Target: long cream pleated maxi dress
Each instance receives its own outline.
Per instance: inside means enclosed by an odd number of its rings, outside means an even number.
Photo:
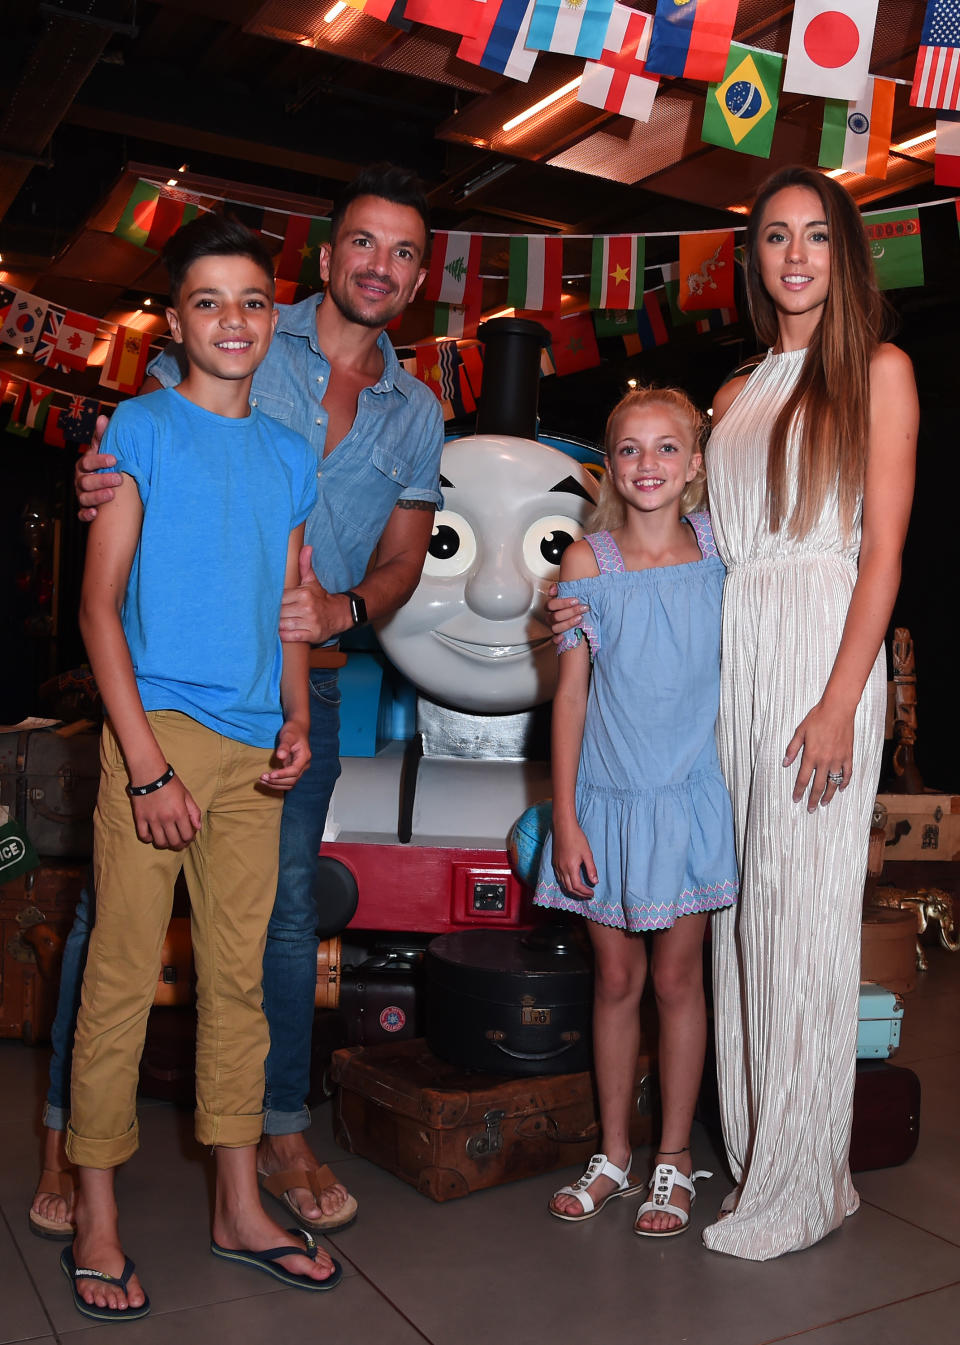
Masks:
[[[707,1248],[758,1261],[811,1245],[838,1226],[859,1204],[848,1167],[856,1045],[861,913],[870,821],[878,782],[885,700],[885,664],[881,650],[856,713],[852,782],[813,814],[791,798],[799,763],[783,768],[784,752],[801,720],[820,698],[833,665],[856,577],[860,537],[859,509],[852,536],[844,539],[835,498],[829,501],[813,530],[799,541],[768,528],[765,486],[769,431],[799,374],[805,351],[768,356],[755,370],[712,436],[707,454],[711,508],[718,549],[728,569],[723,604],[719,753],[733,803],[741,887],[740,904],[712,917],[717,1051],[722,1119],[728,1159],[740,1192],[735,1212],[704,1230]]]

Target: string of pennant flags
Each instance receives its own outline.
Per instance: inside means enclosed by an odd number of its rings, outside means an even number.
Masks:
[[[551,336],[542,360],[542,373],[564,375],[597,365],[606,357],[629,356],[668,342],[672,330],[688,325],[705,334],[738,321],[734,300],[734,264],[743,257],[734,240],[741,226],[729,230],[660,232],[655,235],[588,235],[592,256],[590,280],[589,310],[562,316],[560,299],[563,277],[562,247],[571,237],[511,236],[507,302],[519,315],[536,319]],[[438,395],[448,419],[473,411],[482,381],[482,352],[470,341],[480,320],[480,243],[486,235],[439,232],[434,235],[433,260],[425,287],[434,300],[434,336],[415,345],[404,366]],[[98,318],[71,310],[61,311],[35,295],[0,285],[0,341],[17,346],[44,366],[69,373],[83,371],[102,324]],[[48,444],[86,444],[99,414],[117,403],[70,395],[37,381],[0,373],[0,400],[12,404],[8,427],[14,433],[42,432]],[[899,209],[865,212],[864,219],[879,285],[889,290],[924,285],[921,210],[952,204],[960,231],[960,197],[947,197]],[[100,385],[130,396],[140,387],[152,347],[146,331],[121,325],[111,332]],[[645,265],[646,237],[677,237],[678,262]],[[166,226],[179,227],[184,217],[165,205]],[[141,206],[151,198],[140,181],[130,194]],[[293,217],[293,237],[310,238],[297,217]],[[142,220],[138,226],[146,237],[153,225]],[[157,207],[164,195],[153,185]]]

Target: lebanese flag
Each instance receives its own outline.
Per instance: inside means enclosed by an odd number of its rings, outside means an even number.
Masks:
[[[856,102],[829,99],[825,101],[819,166],[830,169],[841,169],[882,179],[886,179],[888,157],[891,141],[896,81],[870,76],[864,97]]]
[[[681,234],[679,238],[679,282],[678,305],[684,312],[734,307],[734,236],[732,231]]]
[[[614,0],[536,0],[526,43],[529,48],[570,54],[591,60],[598,60],[602,54],[607,27],[613,10]]]
[[[960,109],[960,6],[956,0],[928,0],[921,33],[910,101],[911,106],[929,107],[955,111]]]
[[[487,0],[486,11],[482,25],[475,37],[464,37],[457,50],[457,57],[522,82],[528,82],[539,53],[525,46],[533,12],[535,0]]]
[[[658,0],[653,20],[653,29],[646,67],[651,73],[714,82],[723,81],[737,14],[739,0],[688,0],[687,4],[677,6],[674,0]]]
[[[934,169],[934,180],[936,184],[948,187],[960,188],[960,115],[940,113],[936,120],[936,135]]]
[[[590,304],[591,309],[616,309],[635,310],[642,307],[645,264],[645,237],[640,235],[594,237],[591,273]]]
[[[482,284],[479,273],[482,235],[450,232],[435,232],[429,270],[424,289],[424,298],[434,302],[442,302],[472,308],[480,306],[482,299]]]
[[[507,304],[515,309],[539,311],[558,311],[561,305],[562,289],[562,238],[539,235],[529,236],[515,236],[510,239],[510,253]]]
[[[644,122],[649,120],[659,84],[659,77],[646,74],[645,59],[650,42],[651,23],[648,15],[633,10],[623,4],[615,4],[604,41],[604,46],[599,61],[586,63],[577,95],[577,101]]]
[[[117,331],[112,338],[100,380],[100,385],[131,395],[137,394],[142,382],[150,351],[150,334],[146,331],[118,325]]]
[[[89,356],[99,325],[98,319],[81,313],[66,311],[60,324],[55,347],[55,363],[61,368],[73,371],[81,371],[86,368]]]
[[[857,101],[863,97],[866,89],[879,0],[845,0],[842,8],[833,0],[795,0],[794,11],[782,91],[812,94],[829,98]]]

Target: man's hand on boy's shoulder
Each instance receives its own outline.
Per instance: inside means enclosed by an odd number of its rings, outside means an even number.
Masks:
[[[109,454],[100,454],[100,445],[109,422],[105,414],[97,417],[95,430],[88,448],[75,464],[74,477],[74,487],[80,507],[78,515],[82,522],[92,522],[97,513],[97,507],[112,500],[122,480],[120,473],[102,473],[99,469],[115,466],[116,458]]]
[[[169,783],[149,794],[132,798],[132,804],[137,833],[141,841],[162,849],[182,850],[191,842],[201,827],[201,812],[179,777],[175,775]]]
[[[274,756],[279,765],[260,776],[261,782],[276,790],[287,791],[295,785],[310,764],[311,754],[309,743],[309,724],[290,719],[285,721],[278,735]]]

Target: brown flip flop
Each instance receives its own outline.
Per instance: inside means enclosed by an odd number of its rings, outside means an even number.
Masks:
[[[61,1171],[44,1168],[41,1173],[34,1196],[48,1194],[63,1197],[71,1206],[76,1196],[76,1175],[73,1169]],[[76,1234],[76,1224],[74,1220],[59,1221],[37,1213],[31,1209],[28,1215],[30,1229],[37,1236],[45,1239],[54,1240],[72,1241]]]
[[[316,1169],[289,1169],[270,1174],[258,1171],[258,1179],[260,1186],[282,1204],[299,1225],[310,1232],[330,1232],[342,1230],[355,1220],[358,1208],[356,1199],[349,1194],[342,1207],[332,1215],[311,1219],[301,1214],[290,1193],[295,1188],[309,1189],[319,1205],[322,1192],[339,1183],[328,1166],[324,1165]]]

